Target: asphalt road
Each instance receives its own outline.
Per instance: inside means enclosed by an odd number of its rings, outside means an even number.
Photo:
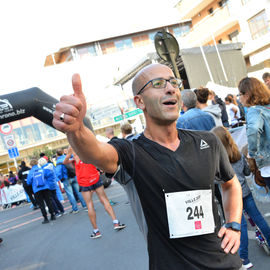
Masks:
[[[83,270],[87,269],[104,270],[148,270],[148,259],[146,245],[143,237],[138,228],[130,209],[124,190],[116,183],[105,189],[109,198],[119,203],[113,206],[117,216],[121,223],[125,223],[128,226],[123,230],[117,232],[113,230],[111,219],[106,213],[96,196],[94,196],[94,201],[97,214],[97,219],[102,235],[100,239],[91,239],[90,236],[92,230],[87,213],[79,206],[80,212],[76,214],[68,214],[48,224],[41,224],[43,219],[39,210],[34,211],[29,208],[30,204],[28,204],[11,209],[4,210],[0,212],[0,236],[5,240],[0,246],[0,270],[13,270],[17,269],[24,270],[54,270],[58,269],[71,270]],[[270,257],[266,255],[262,248],[258,246],[255,235],[249,225],[249,247],[250,259],[254,265],[253,269],[270,270]],[[258,206],[270,225],[270,203],[263,204],[258,202]],[[64,204],[67,214],[71,208],[67,200]]]

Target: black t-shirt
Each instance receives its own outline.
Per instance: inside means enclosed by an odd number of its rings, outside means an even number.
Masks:
[[[200,131],[179,130],[180,145],[175,152],[159,144],[148,139],[143,134],[138,138],[131,141],[120,139],[108,142],[115,147],[118,153],[119,161],[125,170],[129,175],[133,175],[134,182],[143,208],[148,227],[148,238],[149,270],[177,270],[182,269],[189,270],[218,269],[227,270],[238,270],[241,266],[241,261],[238,255],[225,254],[221,246],[221,240],[217,236],[220,225],[216,206],[214,202],[214,177],[226,182],[234,177],[234,172],[229,162],[227,154],[221,143],[213,133]],[[213,212],[216,228],[214,233],[197,236],[170,239],[164,193],[194,190],[202,190],[205,189],[212,189],[212,194]]]

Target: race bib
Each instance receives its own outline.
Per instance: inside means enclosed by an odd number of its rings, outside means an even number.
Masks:
[[[210,189],[208,190],[199,190],[169,193],[165,193],[165,198],[170,238],[179,238],[199,235],[213,233],[215,228],[214,219],[212,209],[212,190]]]

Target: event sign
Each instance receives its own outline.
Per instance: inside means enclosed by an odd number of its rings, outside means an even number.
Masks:
[[[3,204],[8,204],[24,200],[27,200],[23,186],[16,184],[17,185],[12,185],[8,187],[3,187],[5,188],[0,189],[0,204],[5,205]]]

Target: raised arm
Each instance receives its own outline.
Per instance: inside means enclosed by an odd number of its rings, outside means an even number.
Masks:
[[[86,104],[86,100],[82,90],[81,80],[79,74],[74,74],[72,78],[72,83],[74,94],[62,96],[59,103],[56,104],[56,109],[54,113],[53,124],[56,129],[66,133],[69,143],[83,162],[92,164],[100,168],[109,173],[114,173],[117,169],[118,155],[115,149],[109,144],[98,141],[93,133],[83,125],[83,119],[85,116],[87,107]]]

